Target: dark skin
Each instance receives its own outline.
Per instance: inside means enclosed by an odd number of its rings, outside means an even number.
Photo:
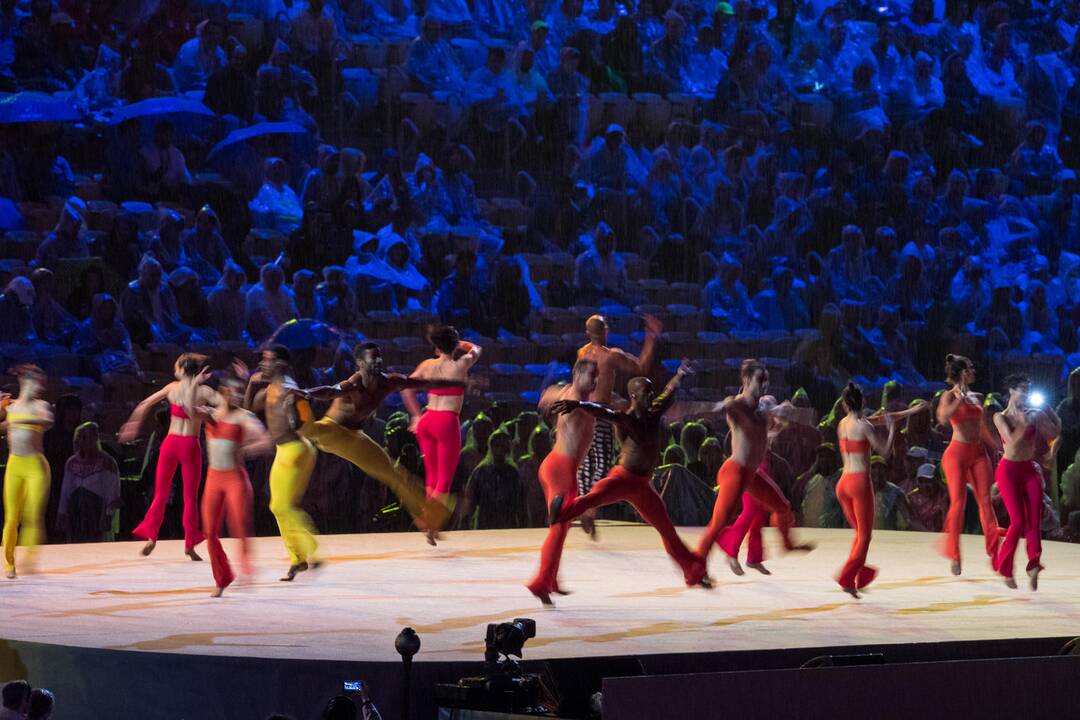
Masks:
[[[464,387],[466,383],[459,381],[411,378],[401,374],[384,372],[381,351],[377,348],[369,348],[362,351],[356,359],[356,372],[346,380],[334,386],[323,386],[294,392],[307,399],[333,400],[326,415],[339,424],[349,429],[356,430],[362,428],[365,422],[375,413],[387,396],[402,390],[419,390]]]
[[[584,411],[596,418],[610,422],[615,428],[621,448],[618,464],[637,476],[650,476],[659,462],[662,440],[661,418],[674,402],[674,396],[684,376],[691,373],[690,365],[685,359],[678,370],[660,394],[656,394],[651,380],[641,377],[632,379],[628,386],[631,404],[626,411],[618,412],[595,403],[571,400],[560,400],[552,405],[551,412],[558,415],[580,410]]]
[[[251,377],[245,395],[245,407],[257,413],[263,411],[268,430],[274,443],[279,445],[300,439],[295,430],[299,423],[296,405],[295,388],[289,375],[290,368],[286,362],[270,351],[263,351],[259,372]]]

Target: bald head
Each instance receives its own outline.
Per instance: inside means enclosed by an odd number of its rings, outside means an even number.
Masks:
[[[586,333],[590,340],[602,344],[606,343],[608,330],[608,325],[603,315],[592,315],[587,319],[585,327]]]
[[[628,384],[628,392],[632,403],[648,402],[651,398],[652,384],[648,378],[644,377],[637,377],[630,380]]]

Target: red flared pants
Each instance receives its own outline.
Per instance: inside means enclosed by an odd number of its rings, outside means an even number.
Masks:
[[[606,477],[597,482],[587,494],[572,499],[563,506],[560,521],[568,522],[589,510],[623,501],[629,502],[647,523],[653,526],[660,533],[666,552],[681,567],[686,585],[697,585],[706,574],[704,559],[690,551],[676,532],[661,498],[651,484],[651,477],[635,475],[621,466],[615,466]]]
[[[235,578],[220,538],[222,520],[226,522],[230,537],[239,541],[241,569],[246,575],[251,573],[248,540],[251,530],[252,486],[244,468],[236,468],[230,471],[208,470],[202,501],[202,518],[213,575],[217,587],[224,588],[231,584]]]
[[[561,521],[551,525],[541,549],[540,565],[537,574],[526,586],[536,594],[551,593],[559,590],[558,580],[557,576],[565,539],[569,528],[569,521]],[[577,477],[578,465],[569,457],[559,452],[550,452],[539,467],[538,474],[548,506],[555,495],[562,495],[568,503],[577,497]]]
[[[868,474],[864,472],[843,474],[836,485],[836,495],[844,514],[855,534],[849,556],[837,577],[838,584],[847,589],[865,587],[876,577],[877,569],[866,564],[875,516],[875,503],[873,487]]]
[[[996,470],[996,482],[1009,514],[1010,523],[994,564],[999,573],[1005,577],[1013,577],[1014,556],[1021,536],[1025,536],[1028,558],[1027,571],[1040,566],[1041,550],[1040,524],[1042,511],[1043,479],[1037,465],[1031,461],[1023,462],[1001,459]]]
[[[721,467],[717,474],[717,496],[712,517],[699,541],[697,554],[705,558],[720,535],[727,521],[736,497],[745,491],[766,511],[771,513],[773,522],[781,534],[785,548],[790,550],[793,546],[790,536],[790,529],[795,521],[788,502],[779,489],[771,479],[751,469],[744,467],[730,457]]]
[[[202,471],[202,454],[199,436],[184,436],[168,434],[161,444],[155,471],[155,495],[143,522],[131,532],[135,537],[156,541],[159,535],[177,466],[180,466],[183,484],[183,517],[182,521],[185,537],[185,549],[189,551],[204,540],[199,528],[199,509],[198,494]]]
[[[966,498],[966,488],[969,484],[974,491],[985,541],[986,554],[993,558],[997,552],[1001,534],[990,499],[991,485],[993,481],[992,466],[982,443],[966,443],[954,440],[948,446],[942,457],[942,467],[947,482],[950,504],[945,523],[945,534],[942,544],[942,553],[951,560],[960,561],[960,536],[964,520]]]

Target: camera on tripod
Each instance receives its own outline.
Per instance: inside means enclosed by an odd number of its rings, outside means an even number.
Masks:
[[[535,620],[524,618],[516,618],[510,622],[488,624],[485,640],[485,656],[484,675],[462,678],[455,684],[437,684],[435,688],[436,697],[441,707],[472,710],[496,711],[534,715],[546,713],[546,709],[539,703],[540,685],[539,674],[524,673],[514,657],[522,658],[523,645],[537,634]]]

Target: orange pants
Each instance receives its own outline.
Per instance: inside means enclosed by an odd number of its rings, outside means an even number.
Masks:
[[[236,468],[230,471],[221,471],[210,468],[208,472],[202,500],[202,522],[215,583],[218,588],[224,588],[231,584],[235,577],[221,543],[220,532],[223,519],[227,522],[230,537],[240,541],[241,567],[245,574],[251,574],[248,541],[250,533],[253,490],[244,468]]]
[[[960,536],[963,525],[966,500],[966,486],[970,484],[974,491],[985,541],[986,554],[993,559],[997,552],[1001,534],[991,502],[990,495],[993,473],[989,458],[981,443],[965,443],[953,439],[942,456],[942,467],[947,483],[950,500],[950,506],[945,522],[945,535],[942,545],[942,553],[951,560],[960,561]]]
[[[562,495],[567,502],[577,497],[577,479],[578,465],[572,458],[554,451],[547,455],[538,470],[539,479],[545,494],[546,504],[550,505],[551,500],[557,495]],[[540,566],[536,576],[526,586],[535,593],[551,593],[559,590],[557,575],[565,540],[569,527],[569,521],[561,521],[551,525],[541,550]]]
[[[836,485],[836,495],[846,518],[855,533],[849,557],[838,575],[837,580],[843,588],[862,588],[869,584],[877,575],[877,569],[865,564],[871,539],[875,513],[875,503],[873,487],[868,474],[864,472],[844,473]]]
[[[678,535],[669,517],[662,499],[652,486],[650,477],[637,475],[620,466],[615,466],[606,477],[597,482],[587,494],[573,498],[564,504],[559,522],[568,522],[589,510],[623,501],[629,502],[647,523],[653,526],[660,534],[666,551],[682,570],[687,585],[696,585],[705,577],[706,570],[703,558],[691,552]]]
[[[772,515],[772,521],[781,534],[785,548],[790,550],[793,546],[790,536],[790,529],[795,521],[788,502],[779,489],[771,479],[753,469],[744,467],[733,459],[728,458],[717,473],[717,496],[712,517],[699,541],[697,554],[705,559],[725,526],[736,498],[745,491],[749,493],[757,503]]]

